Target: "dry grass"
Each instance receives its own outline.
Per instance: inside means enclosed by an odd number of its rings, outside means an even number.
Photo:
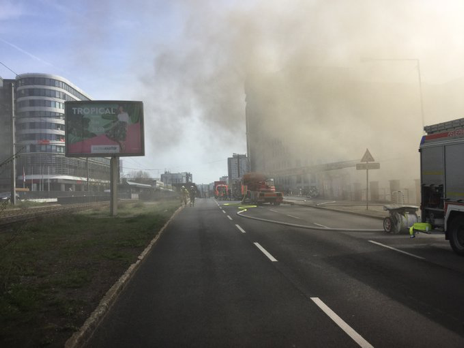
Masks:
[[[0,347],[62,347],[67,339],[77,330],[96,307],[105,293],[124,272],[131,263],[135,262],[138,256],[180,205],[177,201],[168,201],[157,204],[124,203],[118,206],[118,216],[111,218],[108,208],[97,207],[93,210],[59,217],[45,218],[41,221],[19,226],[7,231],[0,231]]]

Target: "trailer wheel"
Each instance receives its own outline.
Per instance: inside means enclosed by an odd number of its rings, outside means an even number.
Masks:
[[[451,221],[449,232],[449,236],[450,244],[454,252],[460,256],[464,256],[464,216],[458,216]]]
[[[386,217],[383,221],[383,223],[384,231],[388,233],[393,233],[393,222],[391,218],[390,217]]]

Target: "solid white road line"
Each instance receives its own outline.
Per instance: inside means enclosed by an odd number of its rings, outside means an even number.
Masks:
[[[361,347],[366,348],[373,348],[373,346],[368,342],[353,329],[342,319],[326,305],[323,301],[316,297],[311,297],[311,300],[323,311],[346,333]]]
[[[278,211],[271,209],[269,210],[272,212],[278,213]]]
[[[328,227],[321,224],[315,223],[313,223],[314,225],[325,228],[329,228]]]
[[[286,214],[287,216],[297,219],[301,219],[301,218],[288,214]]]
[[[255,242],[254,244],[273,262],[277,262],[277,259],[276,259],[259,244],[260,243]]]
[[[383,247],[386,248],[393,250],[418,259],[425,260],[425,258],[409,253],[386,245],[381,243],[370,240],[369,241],[369,242]]]
[[[234,220],[228,215],[226,216],[230,219],[228,220]]]
[[[234,225],[243,233],[246,233],[245,230],[243,230],[238,224]]]

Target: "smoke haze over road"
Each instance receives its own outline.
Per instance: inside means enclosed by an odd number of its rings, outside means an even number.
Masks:
[[[37,20],[21,2],[3,1],[1,22],[12,25],[0,30],[0,36],[56,67],[57,71],[39,62],[18,67],[14,71],[56,73],[68,78],[97,99],[131,99],[144,101],[146,118],[147,168],[175,168],[195,172],[192,166],[224,158],[223,164],[198,168],[205,173],[196,177],[202,182],[214,181],[219,175],[209,176],[205,172],[226,173],[225,158],[235,152],[245,153],[245,82],[253,79],[253,97],[268,101],[262,111],[269,115],[269,131],[273,134],[277,131],[294,142],[298,139],[305,139],[301,153],[293,153],[295,158],[311,155],[315,162],[357,159],[369,147],[376,160],[393,161],[399,157],[406,161],[395,166],[395,171],[409,163],[416,172],[410,177],[417,177],[417,148],[423,130],[418,78],[418,61],[421,69],[425,125],[461,117],[463,105],[456,94],[462,84],[464,49],[462,41],[464,5],[461,1],[403,0],[370,0],[242,1],[133,1],[85,1],[83,5],[65,5],[45,0],[40,2],[64,17],[60,33],[65,36],[61,61],[50,50],[41,52],[37,46],[16,39],[11,28],[21,15]],[[59,38],[59,33],[54,33],[49,41]],[[294,122],[297,127],[288,127],[288,122]],[[41,41],[43,47],[52,43]],[[366,61],[362,58],[383,59]]]

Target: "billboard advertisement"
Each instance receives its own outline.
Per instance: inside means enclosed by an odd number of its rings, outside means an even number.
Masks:
[[[96,157],[129,156],[144,156],[144,134],[143,111],[143,103],[139,101],[67,101],[65,104],[65,126],[66,156],[73,157]]]

